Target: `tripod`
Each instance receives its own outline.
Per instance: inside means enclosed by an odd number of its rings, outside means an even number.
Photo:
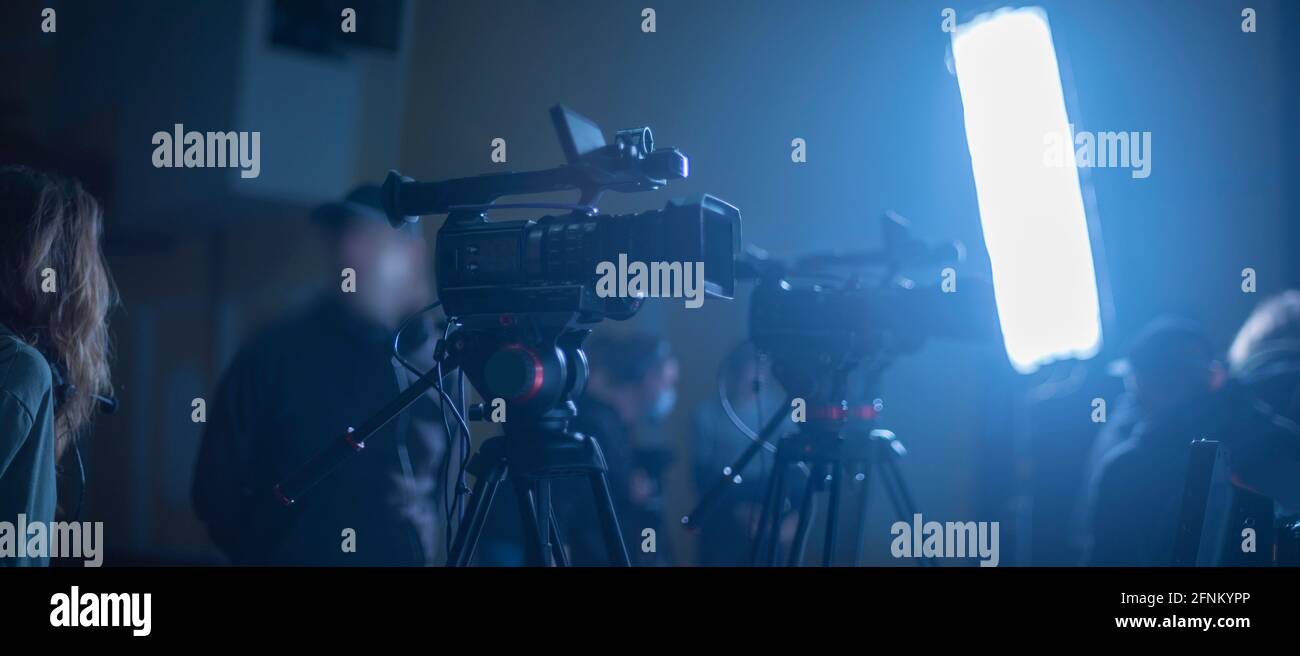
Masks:
[[[568,565],[551,498],[551,481],[578,476],[589,479],[599,525],[611,565],[628,566],[630,562],[608,484],[606,460],[595,438],[568,430],[568,423],[577,415],[573,398],[583,391],[590,371],[581,344],[591,330],[572,328],[573,314],[560,312],[471,318],[447,340],[448,359],[459,364],[484,399],[504,400],[511,420],[503,422],[503,434],[486,441],[471,459],[467,470],[477,477],[465,517],[455,537],[448,558],[448,566],[467,566],[471,562],[501,483],[511,482],[525,535],[526,563],[539,566]]]
[[[866,433],[843,430],[841,420],[848,409],[846,404],[817,412],[819,419],[801,424],[799,431],[778,441],[774,464],[751,553],[751,563],[773,566],[777,563],[780,538],[780,516],[785,500],[786,473],[791,466],[804,462],[810,470],[799,505],[797,525],[786,564],[792,566],[802,566],[816,507],[816,497],[826,493],[826,522],[822,559],[822,566],[832,566],[839,535],[839,518],[844,482],[850,470],[855,470],[854,477],[859,485],[859,518],[855,543],[855,565],[861,565],[866,539],[870,483],[874,473],[882,482],[895,513],[900,520],[910,521],[917,509],[897,466],[897,461],[906,451],[891,431],[875,428]],[[874,415],[874,405],[856,409],[858,413]]]
[[[593,491],[597,516],[612,565],[630,565],[607,481],[605,459],[595,438],[567,430],[577,411],[572,399],[584,390],[589,366],[580,345],[591,330],[572,328],[576,315],[570,311],[466,317],[461,327],[439,344],[436,357],[441,367],[430,370],[356,429],[351,428],[274,486],[272,495],[287,508],[338,466],[364,449],[366,441],[438,382],[443,368],[449,371],[460,367],[483,398],[504,401],[511,420],[503,423],[503,435],[489,439],[471,459],[467,469],[477,477],[465,520],[455,537],[448,564],[456,567],[470,564],[487,516],[502,481],[511,480],[525,531],[525,545],[529,565],[567,565],[551,499],[550,481],[571,476],[587,476]],[[471,418],[483,419],[483,407]]]
[[[465,520],[456,536],[448,558],[448,566],[468,566],[473,558],[487,518],[501,484],[507,480],[511,481],[525,534],[525,554],[528,565],[568,566],[552,504],[550,486],[551,480],[576,476],[586,477],[591,485],[598,519],[611,564],[626,566],[630,563],[608,485],[604,456],[594,438],[566,430],[567,418],[561,417],[513,433],[509,429],[503,435],[487,440],[469,462],[468,469],[476,478]]]
[[[872,478],[879,477],[898,519],[910,521],[917,508],[896,463],[907,452],[891,431],[871,428],[880,410],[879,402],[851,407],[842,400],[808,408],[808,415],[796,434],[777,440],[774,468],[764,496],[764,502],[750,557],[751,564],[759,564],[760,553],[766,566],[776,565],[780,535],[780,517],[785,501],[786,473],[792,465],[805,469],[808,477],[800,507],[795,534],[787,564],[793,566],[802,565],[815,510],[815,495],[827,493],[827,522],[822,565],[831,566],[838,538],[840,506],[846,472],[855,469],[853,477],[859,485],[860,516],[856,533],[855,565],[862,563],[865,544],[870,482]],[[796,397],[791,396],[770,418],[737,460],[723,469],[720,477],[689,513],[680,519],[683,526],[693,529],[723,496],[729,486],[740,481],[738,474],[758,455],[787,417],[791,403]],[[842,396],[844,376],[853,366],[845,366],[832,372],[830,389]],[[810,383],[814,376],[786,379],[812,392],[823,388]],[[934,565],[931,559],[922,559],[921,565]],[[855,419],[855,425],[849,431],[848,419]]]

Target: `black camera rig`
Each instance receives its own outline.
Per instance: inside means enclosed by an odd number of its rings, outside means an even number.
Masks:
[[[597,284],[599,264],[614,261],[703,263],[703,294],[730,299],[735,283],[734,262],[740,238],[740,214],[736,208],[707,194],[697,203],[670,202],[666,209],[619,216],[599,216],[594,204],[605,191],[627,192],[652,191],[689,174],[687,157],[673,148],[655,148],[650,128],[622,129],[608,145],[596,124],[561,105],[550,112],[568,163],[542,171],[493,174],[435,182],[416,182],[392,170],[384,183],[383,203],[394,227],[418,220],[421,215],[447,214],[436,245],[437,292],[449,327],[435,350],[438,364],[357,429],[347,432],[274,488],[275,497],[286,507],[348,457],[364,448],[367,439],[432,387],[447,401],[441,382],[444,375],[459,368],[485,400],[506,402],[507,416],[502,435],[486,440],[462,472],[476,474],[475,486],[447,561],[452,565],[469,565],[499,485],[511,481],[525,530],[528,562],[541,565],[562,564],[565,558],[550,501],[550,480],[578,475],[589,479],[611,563],[627,565],[628,559],[606,479],[606,464],[596,438],[567,430],[589,374],[581,344],[591,331],[583,326],[606,318],[625,319],[636,313],[645,298],[602,294]],[[502,196],[579,190],[578,203],[496,203]],[[486,219],[489,209],[545,208],[568,211],[535,219],[493,222]],[[468,418],[484,419],[481,407]]]
[[[800,403],[804,414],[795,433],[781,438],[774,447],[775,458],[751,554],[751,564],[776,564],[781,510],[787,487],[786,470],[797,464],[809,474],[799,508],[799,519],[787,564],[802,564],[811,523],[814,495],[828,493],[826,530],[822,561],[826,566],[834,563],[842,489],[847,478],[857,481],[864,510],[868,477],[879,477],[900,519],[912,516],[915,506],[895,462],[906,452],[891,431],[875,428],[882,403],[873,394],[880,376],[896,356],[917,350],[927,339],[992,340],[999,334],[991,287],[979,279],[963,280],[961,289],[918,285],[900,272],[913,266],[954,264],[964,260],[964,249],[958,241],[932,246],[912,237],[908,221],[890,212],[882,220],[883,248],[877,251],[821,253],[781,262],[754,248],[738,263],[739,276],[755,280],[750,307],[750,339],[756,350],[771,362],[772,372],[788,397],[756,435],[744,428],[754,441],[735,462],[724,468],[716,482],[681,523],[695,528],[728,489],[791,416],[791,402]],[[854,389],[848,378],[856,373],[865,377],[865,389]],[[859,522],[858,545],[862,543],[865,520]]]
[[[384,206],[393,225],[417,220],[420,215],[447,214],[447,220],[439,230],[436,250],[438,295],[449,317],[483,314],[572,311],[580,323],[631,317],[640,307],[642,298],[602,296],[596,292],[597,265],[619,259],[643,262],[703,262],[705,295],[730,299],[734,288],[734,256],[740,240],[740,211],[720,199],[707,195],[694,203],[671,202],[664,209],[626,215],[598,215],[594,205],[604,192],[650,192],[689,175],[689,159],[675,148],[656,148],[649,127],[620,130],[609,145],[596,124],[569,109],[558,105],[550,112],[567,161],[566,165],[539,171],[491,174],[436,182],[417,182],[391,171],[384,184]],[[579,190],[578,203],[496,203],[499,197]],[[565,214],[515,221],[488,221],[488,210],[530,208],[568,210]]]

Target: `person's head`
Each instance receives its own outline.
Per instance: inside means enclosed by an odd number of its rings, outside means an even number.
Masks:
[[[1261,303],[1252,312],[1237,334],[1229,350],[1228,359],[1232,372],[1238,375],[1275,355],[1289,354],[1292,358],[1300,353],[1300,290],[1288,290]]]
[[[115,300],[115,291],[101,252],[102,214],[98,202],[75,181],[17,165],[0,167],[0,317],[0,323],[44,352],[69,386],[56,411],[57,450],[59,454],[77,432],[88,424],[96,404],[91,394],[110,394],[108,313]]]
[[[633,333],[625,335],[595,335],[585,345],[590,367],[590,377],[587,384],[587,393],[608,403],[619,412],[624,422],[630,425],[642,420],[660,421],[670,413],[675,404],[679,365],[666,340],[646,333]]]
[[[1126,386],[1134,395],[1143,412],[1149,416],[1161,415],[1207,395],[1222,386],[1226,377],[1222,364],[1215,358],[1215,351],[1209,339],[1198,324],[1190,320],[1168,317],[1163,317],[1150,322],[1131,343],[1127,357],[1116,367],[1125,379]]]
[[[339,270],[352,269],[356,277],[356,290],[344,296],[362,315],[392,328],[406,314],[428,303],[432,293],[427,248],[423,235],[414,223],[396,230],[388,223],[380,204],[380,187],[373,185],[366,185],[353,190],[343,201],[322,206],[312,213],[312,219],[324,235],[333,265]]]

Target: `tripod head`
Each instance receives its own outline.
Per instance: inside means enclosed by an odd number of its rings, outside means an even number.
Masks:
[[[573,400],[585,387],[589,371],[586,355],[580,347],[591,330],[577,327],[578,313],[566,312],[517,314],[504,313],[496,316],[473,315],[460,320],[460,327],[451,333],[442,347],[448,366],[461,368],[472,385],[488,403],[482,415],[488,415],[499,400],[504,402],[510,419],[505,426],[540,425],[549,428],[563,430],[569,419],[577,415]]]
[[[566,562],[551,499],[551,479],[585,476],[589,482],[611,564],[628,566],[629,560],[606,477],[607,463],[595,438],[567,429],[578,410],[573,398],[581,393],[588,379],[588,363],[581,347],[590,330],[576,327],[578,312],[544,312],[469,316],[439,347],[448,364],[460,368],[488,403],[475,416],[503,423],[503,434],[486,440],[462,470],[461,481],[467,471],[476,477],[470,504],[447,557],[449,565],[464,566],[472,559],[499,484],[509,475],[524,523],[526,562],[542,565]],[[503,408],[510,418],[495,414]]]

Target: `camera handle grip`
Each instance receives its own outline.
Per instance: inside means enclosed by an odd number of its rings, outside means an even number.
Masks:
[[[587,200],[596,184],[577,167],[565,166],[540,171],[495,173],[435,182],[419,182],[390,169],[383,185],[382,194],[383,207],[391,224],[398,227],[405,223],[417,221],[420,216],[451,213],[459,206],[474,206],[489,205],[502,196],[531,194],[580,189],[583,194],[583,205],[593,204],[594,200]]]

